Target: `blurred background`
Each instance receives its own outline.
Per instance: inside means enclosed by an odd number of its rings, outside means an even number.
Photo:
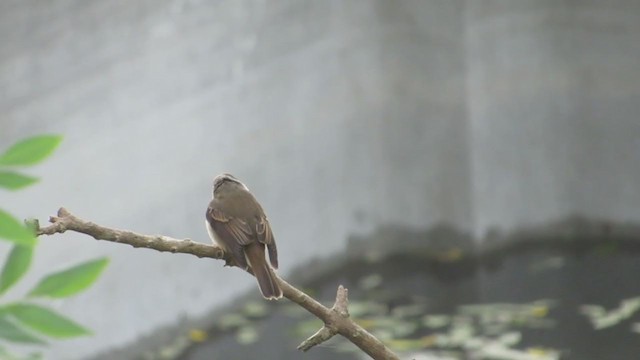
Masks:
[[[45,220],[62,206],[81,217],[106,226],[209,242],[203,220],[215,175],[229,171],[247,184],[266,209],[279,245],[280,274],[330,306],[339,283],[351,287],[352,315],[408,359],[633,359],[640,350],[640,289],[637,250],[640,214],[640,3],[633,0],[595,1],[522,0],[380,1],[210,1],[194,0],[34,1],[2,0],[0,6],[0,143],[2,149],[27,136],[45,133],[64,134],[64,142],[51,159],[33,171],[44,178],[39,185],[18,193],[0,193],[0,203],[18,217]],[[76,233],[42,238],[30,274],[39,274],[104,254],[112,261],[97,285],[81,295],[51,305],[95,331],[95,336],[56,343],[45,349],[45,359],[356,359],[364,356],[338,338],[304,355],[294,347],[322,325],[284,301],[268,305],[259,298],[254,279],[237,269],[222,268],[222,262],[96,241]],[[38,277],[34,275],[14,292],[26,291]]]

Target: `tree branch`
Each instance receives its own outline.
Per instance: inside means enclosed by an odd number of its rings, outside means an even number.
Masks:
[[[312,336],[304,341],[297,347],[299,350],[306,351],[314,346],[326,341],[335,335],[339,331],[334,326],[328,325],[325,321],[325,325]],[[331,311],[343,319],[347,319],[349,315],[347,307],[348,303],[348,290],[341,285],[340,285],[337,292],[336,299]]]
[[[280,278],[277,277],[284,296],[302,307],[323,321],[325,325],[316,333],[299,345],[298,349],[306,351],[338,334],[345,337],[374,359],[385,360],[399,360],[399,357],[380,341],[351,319],[348,312],[348,290],[340,285],[337,292],[335,303],[331,309],[324,306],[317,301]],[[57,215],[49,218],[51,225],[37,229],[37,235],[50,235],[72,231],[88,235],[98,240],[103,240],[126,244],[136,247],[148,248],[164,252],[191,254],[201,258],[223,259],[230,263],[228,258],[220,247],[196,242],[186,239],[175,239],[170,237],[158,235],[145,235],[123,230],[109,228],[78,218],[64,208],[60,208]]]

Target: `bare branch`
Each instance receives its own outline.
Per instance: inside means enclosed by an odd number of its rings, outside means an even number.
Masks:
[[[326,326],[324,326],[310,337],[302,342],[297,348],[298,349],[305,352],[309,350],[313,347],[322,343],[328,340],[334,336],[338,332],[330,329]]]
[[[191,254],[201,258],[225,259],[225,254],[223,250],[216,246],[195,242],[188,239],[175,239],[170,237],[158,235],[144,235],[128,231],[115,229],[104,227],[88,221],[83,220],[75,216],[64,208],[59,208],[57,216],[52,216],[49,220],[52,224],[46,227],[38,228],[37,235],[52,235],[56,233],[63,233],[66,231],[74,231],[88,235],[98,240],[103,240],[126,244],[139,248],[147,248],[163,252],[182,253]]]
[[[336,300],[332,309],[332,310],[336,311],[339,315],[346,318],[349,317],[348,308],[348,290],[341,285],[338,288],[336,296]]]
[[[313,335],[301,343],[297,348],[303,351],[307,351],[311,348],[328,340],[338,333],[338,329],[330,323],[329,324],[325,323],[325,325]],[[331,310],[333,312],[339,316],[346,319],[349,315],[347,307],[348,303],[348,290],[341,285],[340,285],[337,292],[335,303]]]
[[[303,292],[278,277],[278,281],[285,297],[299,305],[323,321],[325,325],[315,334],[301,344],[298,348],[304,351],[329,339],[337,333],[345,337],[374,359],[385,360],[400,360],[397,356],[380,341],[360,326],[350,319],[348,311],[348,290],[340,285],[337,292],[335,303],[331,309],[324,306]],[[82,233],[97,239],[126,244],[140,248],[147,248],[164,252],[191,254],[201,258],[208,258],[229,260],[222,249],[217,246],[195,242],[188,239],[175,239],[170,237],[158,235],[145,235],[123,230],[109,228],[78,218],[64,208],[60,208],[57,215],[50,218],[51,225],[37,229],[37,235],[50,235],[72,231]]]

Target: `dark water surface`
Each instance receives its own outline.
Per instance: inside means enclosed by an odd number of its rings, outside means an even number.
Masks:
[[[491,358],[514,359],[572,359],[576,360],[625,359],[640,359],[640,256],[635,242],[623,242],[608,238],[563,242],[547,239],[491,251],[483,255],[470,255],[451,249],[436,256],[426,253],[398,254],[375,261],[349,259],[330,271],[302,284],[294,283],[328,306],[334,302],[337,285],[342,284],[349,288],[351,316],[402,354],[402,358],[413,358],[422,353],[450,359],[478,359]],[[295,346],[322,326],[319,321],[285,300],[274,304],[252,299],[248,305],[239,307],[235,323],[230,315],[208,330],[210,336],[207,341],[190,346],[179,358],[184,360],[241,359],[350,359],[363,358],[354,346],[342,339],[335,338],[305,354],[297,351]]]

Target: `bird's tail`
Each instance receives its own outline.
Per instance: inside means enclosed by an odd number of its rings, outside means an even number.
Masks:
[[[275,274],[271,268],[266,262],[264,250],[264,245],[260,246],[247,246],[245,249],[245,253],[250,263],[253,272],[256,278],[261,292],[264,298],[270,300],[276,300],[282,298],[282,291],[278,284]]]

